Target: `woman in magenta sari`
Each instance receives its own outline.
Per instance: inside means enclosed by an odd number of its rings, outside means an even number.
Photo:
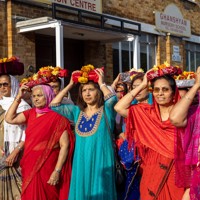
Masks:
[[[22,191],[21,200],[64,200],[68,199],[68,194],[71,172],[71,160],[74,144],[74,137],[70,128],[70,124],[68,120],[50,109],[48,106],[54,96],[52,88],[46,85],[42,85],[34,86],[32,90],[32,100],[35,107],[22,113],[16,114],[16,110],[20,102],[23,95],[28,88],[26,85],[22,85],[16,98],[6,115],[6,122],[13,124],[27,124],[25,144],[23,157],[21,161],[22,175]]]
[[[194,85],[185,95],[173,108],[170,113],[170,120],[177,128],[178,137],[176,139],[175,147],[175,152],[176,158],[175,156],[176,176],[176,183],[178,186],[188,188],[185,193],[183,200],[200,200],[200,186],[199,188],[200,182],[200,105],[193,104],[197,92],[199,96],[200,82],[200,67],[198,67],[196,75],[196,80]]]

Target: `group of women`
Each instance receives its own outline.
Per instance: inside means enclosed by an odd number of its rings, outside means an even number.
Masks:
[[[148,92],[149,82],[146,74],[137,74],[133,80],[129,92],[125,95],[116,96],[114,92],[104,83],[104,72],[101,68],[94,70],[98,77],[97,81],[91,80],[85,83],[80,84],[76,105],[61,104],[62,100],[74,85],[73,72],[69,84],[55,96],[52,88],[48,85],[37,85],[32,88],[32,101],[35,107],[25,110],[17,111],[28,88],[24,83],[6,111],[5,121],[13,126],[26,124],[25,141],[20,138],[15,147],[20,153],[23,147],[23,156],[20,163],[22,176],[22,186],[21,197],[15,196],[9,199],[36,200],[54,200],[58,199],[81,200],[114,200],[119,199],[136,200],[193,200],[200,199],[199,190],[200,176],[199,172],[200,160],[199,154],[200,150],[199,143],[199,106],[191,104],[200,87],[200,67],[196,74],[196,81],[193,87],[181,99],[174,79],[169,75],[163,75],[155,78],[151,81],[152,93]],[[122,140],[119,146],[119,154],[122,162],[127,171],[127,181],[124,193],[120,194],[116,191],[115,178],[115,158],[113,146],[113,139],[110,133],[114,130],[117,112],[124,120],[123,132],[120,136]],[[7,154],[7,167],[12,166],[16,159],[11,161]],[[0,80],[0,91],[7,86]],[[75,128],[71,130],[69,120],[74,122]],[[128,155],[129,161],[122,159]],[[2,191],[2,199],[7,199]],[[3,177],[2,172],[1,168],[0,177]]]

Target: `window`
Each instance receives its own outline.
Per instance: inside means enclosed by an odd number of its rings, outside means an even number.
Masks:
[[[146,71],[152,68],[155,64],[156,58],[155,60],[156,54],[156,36],[152,35],[142,34],[139,39],[140,45],[140,67],[145,71]]]
[[[196,71],[197,67],[200,66],[200,45],[198,44],[190,43],[186,43],[185,47],[186,51],[186,71]]]
[[[114,65],[113,75],[114,79],[118,74],[118,73],[128,71],[133,67],[137,69],[140,68],[144,69],[144,71],[146,71],[151,68],[155,65],[156,49],[156,36],[152,35],[143,34],[140,36],[134,36],[133,41],[123,41],[115,43],[112,44],[113,52],[113,67]]]

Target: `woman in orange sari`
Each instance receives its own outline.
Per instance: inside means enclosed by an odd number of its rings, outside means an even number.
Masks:
[[[68,199],[68,194],[71,172],[71,159],[73,150],[74,138],[73,134],[70,128],[70,124],[68,120],[50,109],[48,106],[54,96],[52,88],[47,85],[39,85],[32,88],[32,99],[34,106],[36,107],[18,114],[16,114],[16,110],[24,93],[29,87],[25,85],[22,85],[16,98],[7,113],[5,118],[8,123],[15,124],[27,124],[25,144],[24,147],[24,154],[21,161],[22,175],[22,191],[21,200],[64,200]]]
[[[176,84],[173,78],[168,75],[158,77],[152,80],[153,94],[154,102],[152,106],[145,102],[132,106],[130,105],[133,100],[140,92],[148,87],[147,73],[142,83],[132,90],[126,95],[115,105],[115,109],[118,113],[127,118],[126,131],[128,138],[129,145],[131,145],[134,140],[135,144],[135,147],[142,161],[141,163],[142,177],[140,184],[140,190],[141,200],[181,200],[185,189],[176,187],[174,176],[175,169],[174,168],[174,147],[175,129],[169,120],[169,113],[178,98]]]

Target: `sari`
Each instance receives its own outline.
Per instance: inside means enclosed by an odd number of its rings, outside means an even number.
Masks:
[[[24,112],[23,113],[26,119],[27,126],[26,133],[26,137],[24,149],[24,154],[20,164],[22,169],[22,176],[23,180],[22,185],[22,191],[21,200],[64,200],[68,199],[68,195],[71,175],[71,162],[74,145],[74,136],[70,128],[70,124],[68,120],[60,115],[54,112],[55,111],[50,111],[46,114],[36,117],[36,109],[34,108]],[[47,182],[55,168],[57,161],[59,153],[60,147],[54,148],[54,146],[58,143],[60,138],[62,134],[67,129],[69,140],[69,146],[67,158],[62,168],[60,176],[59,184],[53,186],[48,184]]]
[[[176,183],[179,187],[180,186],[187,188],[190,188],[190,199],[193,200],[199,200],[200,198],[200,190],[199,186],[200,182],[200,154],[198,151],[198,149],[200,145],[200,106],[198,105],[192,105],[189,110],[187,118],[187,123],[186,127],[182,128],[177,128],[177,137],[175,143],[175,151],[176,155],[175,159],[176,163]]]
[[[129,145],[134,141],[135,147],[135,152],[138,152],[142,160],[141,164],[142,178],[140,184],[140,194],[141,200],[181,200],[184,192],[184,188],[179,188],[175,185],[175,181],[174,152],[175,127],[171,124],[169,120],[165,121],[162,121],[160,115],[158,107],[155,101],[152,105],[145,104],[141,104],[135,105],[130,107],[127,119],[126,129]]]

